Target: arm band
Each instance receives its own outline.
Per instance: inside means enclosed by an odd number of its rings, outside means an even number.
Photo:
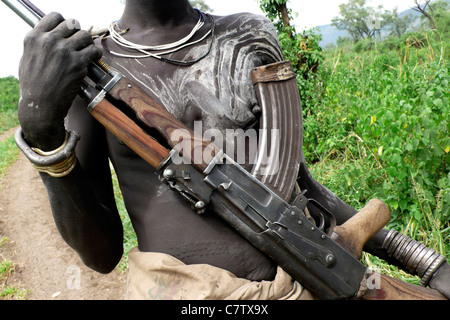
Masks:
[[[33,165],[36,170],[40,172],[44,172],[54,177],[60,178],[68,175],[72,171],[75,166],[77,161],[75,153],[75,148],[80,136],[75,131],[67,132],[66,134],[66,138],[62,146],[50,152],[45,152],[37,148],[32,148],[28,145],[23,137],[22,130],[20,127],[15,134],[15,139],[16,143],[19,148]]]

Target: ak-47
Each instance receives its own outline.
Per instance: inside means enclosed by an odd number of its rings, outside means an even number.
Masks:
[[[226,221],[256,247],[272,259],[315,296],[320,299],[446,299],[443,295],[434,290],[412,285],[371,271],[359,261],[363,245],[390,220],[389,209],[380,200],[372,200],[356,215],[340,226],[331,225],[326,231],[319,227],[305,215],[307,205],[312,202],[302,193],[290,204],[244,169],[214,144],[197,136],[150,97],[134,82],[99,60],[90,66],[88,77],[96,86],[83,82],[79,95],[85,101],[92,116],[146,161],[160,172],[160,179],[185,197],[200,215],[208,207]],[[1,0],[33,27],[44,15],[28,1],[18,1]],[[163,146],[109,101],[121,103],[132,109],[142,123],[158,132],[171,150]],[[290,63],[279,63],[256,71],[274,70],[278,75],[289,69]],[[425,272],[433,266],[429,254],[420,266]],[[186,159],[196,159],[198,154],[202,155],[200,162],[178,161],[182,157]],[[321,205],[314,202],[331,221],[331,216]],[[23,140],[20,129],[15,136],[18,141]],[[433,255],[433,262],[438,260]]]

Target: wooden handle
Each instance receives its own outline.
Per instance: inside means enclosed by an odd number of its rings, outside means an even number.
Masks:
[[[155,168],[169,155],[169,151],[152,138],[141,128],[123,113],[106,100],[102,99],[93,109],[90,114],[113,134],[122,141],[148,163]]]
[[[195,136],[193,131],[189,129],[180,121],[173,116],[168,111],[149,96],[134,82],[124,77],[108,93],[115,99],[124,103],[128,106],[135,112],[137,117],[146,125],[157,130],[166,140],[171,147],[176,149],[181,155],[190,160],[190,163],[202,171],[206,168],[219,149],[210,141],[204,140],[200,137]]]
[[[381,200],[375,199],[369,201],[363,209],[342,225],[334,228],[331,238],[337,242],[351,253],[358,259],[361,259],[363,248],[366,242],[370,239],[388,223],[391,215],[389,209]]]
[[[390,218],[390,213],[388,207],[381,201],[377,199],[373,199],[367,203],[365,207],[353,217],[340,226],[335,227],[331,236],[332,240],[333,239],[345,249],[359,259],[361,258],[363,246],[370,239],[387,224]],[[367,300],[447,300],[444,296],[437,291],[404,282],[397,279],[368,270],[368,271],[361,284],[361,288],[357,298]]]
[[[362,286],[367,288],[363,291],[360,298],[364,300],[447,300],[447,298],[437,291],[412,284],[374,272],[367,276],[365,280],[367,282]]]

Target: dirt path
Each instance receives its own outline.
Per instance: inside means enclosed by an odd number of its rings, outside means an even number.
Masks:
[[[8,130],[1,133],[0,134],[0,141],[2,141],[6,138],[14,134],[17,130],[17,128],[12,128]]]
[[[47,198],[47,194],[39,176],[21,153],[16,163],[11,166],[6,176],[0,183],[0,239],[8,238],[6,245],[0,247],[0,263],[5,259],[12,261],[15,272],[8,278],[6,286],[29,290],[24,298],[31,300],[123,300],[125,284],[125,275],[115,270],[111,274],[105,275],[98,274],[84,266],[77,255],[61,238],[54,223]]]

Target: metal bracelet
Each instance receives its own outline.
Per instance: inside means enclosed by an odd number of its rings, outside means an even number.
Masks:
[[[421,285],[426,286],[436,271],[446,260],[445,256],[440,255],[433,250],[418,242],[394,230],[390,230],[385,239],[382,245],[382,248],[387,250],[388,255],[395,258],[412,274],[421,277]]]
[[[428,268],[424,274],[422,278],[420,283],[422,286],[426,286],[429,282],[434,274],[445,261],[446,263],[446,259],[445,256],[441,255],[437,257]]]
[[[67,175],[74,168],[76,161],[75,152],[75,148],[80,136],[74,131],[68,132],[65,143],[55,152],[45,153],[49,155],[43,155],[36,152],[29,146],[23,137],[22,129],[20,127],[15,134],[15,140],[18,147],[38,171],[49,173],[51,176],[60,177]]]
[[[77,162],[77,161],[75,153],[74,151],[71,156],[67,159],[60,163],[56,165],[48,166],[40,166],[33,164],[33,167],[39,172],[47,173],[48,174],[53,177],[58,178],[64,177],[68,175],[74,169]]]

